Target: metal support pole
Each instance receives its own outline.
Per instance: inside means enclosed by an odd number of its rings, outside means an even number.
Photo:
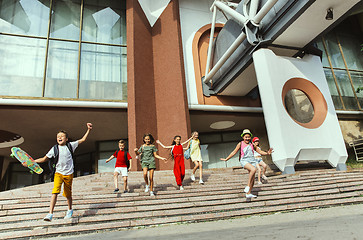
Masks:
[[[266,2],[260,10],[252,20],[251,22],[256,25],[258,25],[263,18],[270,10],[276,3],[279,0],[268,0],[270,1]]]
[[[209,73],[205,75],[204,83],[206,83],[210,81],[210,80],[233,53],[246,38],[246,36],[244,32],[242,32],[233,43],[227,50],[214,66]]]
[[[252,19],[256,16],[259,3],[260,0],[251,0],[250,2],[249,17],[251,19]]]
[[[213,8],[213,14],[210,33],[209,45],[208,47],[207,60],[205,72],[205,75],[207,75],[209,71],[212,57],[213,42],[215,27],[216,15],[217,11],[217,7],[215,5]]]
[[[229,7],[223,3],[218,1],[215,1],[214,4],[217,8],[229,15],[237,22],[242,26],[244,26],[244,24],[247,20],[248,22],[248,18],[247,18],[233,9]]]

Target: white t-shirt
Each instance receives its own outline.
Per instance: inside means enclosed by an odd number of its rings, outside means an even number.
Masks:
[[[74,166],[73,162],[72,155],[67,146],[66,145],[62,146],[58,145],[59,151],[58,162],[56,166],[56,172],[61,174],[64,175],[69,175],[73,173],[74,171]],[[49,158],[54,158],[55,156],[53,146],[48,153],[45,155]],[[75,150],[78,146],[78,141],[73,141],[75,142],[70,142],[73,152],[75,151]]]
[[[260,154],[256,151],[254,151],[254,157],[257,158],[262,158],[261,154]],[[257,148],[261,150],[258,146]]]

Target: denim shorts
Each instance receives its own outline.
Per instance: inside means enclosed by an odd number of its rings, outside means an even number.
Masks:
[[[241,160],[240,159],[240,163],[243,168],[244,168],[247,163],[249,163],[255,167],[256,167],[256,161]]]

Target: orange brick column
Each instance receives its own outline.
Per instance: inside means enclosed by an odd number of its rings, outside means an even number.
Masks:
[[[190,123],[186,92],[180,30],[178,1],[172,1],[156,23],[153,28],[151,28],[138,2],[138,1],[127,0],[127,62],[128,84],[128,127],[129,149],[134,158],[133,149],[142,145],[142,136],[146,133],[152,133],[154,137],[169,145],[174,135],[181,135],[184,141],[190,133]],[[156,160],[157,170],[173,169],[173,161],[169,160],[166,164],[162,161]],[[169,152],[159,147],[158,147],[160,156],[168,157]],[[133,170],[141,170],[140,164],[133,158]],[[185,165],[189,168],[190,164]]]

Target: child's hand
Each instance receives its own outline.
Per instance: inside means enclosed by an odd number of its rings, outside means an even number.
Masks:
[[[87,123],[87,127],[90,131],[92,128],[92,123]]]
[[[156,143],[160,144],[160,141],[158,140],[156,140]]]
[[[221,161],[229,161],[225,158],[220,158]]]
[[[274,152],[273,148],[270,148],[267,153],[270,155]]]
[[[138,152],[138,148],[135,148],[134,151],[137,152]]]

